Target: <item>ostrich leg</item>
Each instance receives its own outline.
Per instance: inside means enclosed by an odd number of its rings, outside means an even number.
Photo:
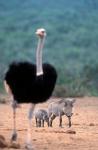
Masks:
[[[11,139],[11,141],[16,141],[17,140],[17,136],[16,125],[16,113],[17,103],[14,99],[12,102],[13,114],[13,131]]]
[[[30,107],[28,115],[28,121],[29,119],[28,126],[27,135],[26,142],[26,146],[25,147],[29,150],[33,150],[32,141],[31,142],[32,138],[32,129],[31,131],[32,127],[32,121],[33,113],[35,105],[34,104],[30,104]]]

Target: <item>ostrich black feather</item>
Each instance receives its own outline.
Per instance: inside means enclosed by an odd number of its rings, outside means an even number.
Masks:
[[[6,81],[10,88],[14,98],[18,103],[37,103],[44,102],[48,99],[49,99],[52,94],[53,90],[54,89],[57,77],[57,74],[55,69],[52,65],[48,64],[43,64],[43,74],[38,76],[36,76],[36,65],[33,64],[28,62],[14,62],[9,66],[8,70],[5,75],[5,79],[4,80]]]

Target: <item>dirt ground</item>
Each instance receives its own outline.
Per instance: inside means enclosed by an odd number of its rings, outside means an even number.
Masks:
[[[72,117],[72,126],[69,130],[68,125],[68,121],[66,117],[67,116],[63,116],[63,127],[61,128],[58,126],[59,122],[58,118],[55,119],[53,123],[53,127],[47,127],[47,123],[44,128],[40,128],[36,127],[34,117],[32,120],[32,142],[34,146],[34,150],[83,150],[98,150],[98,98],[92,97],[85,97],[83,98],[76,98],[76,102],[74,106],[74,113]],[[12,131],[13,126],[12,117],[12,110],[10,105],[8,104],[0,104],[0,135],[3,135],[8,143],[10,142],[10,139]],[[27,122],[28,122],[27,118],[28,110],[29,106],[26,104],[24,104],[20,106],[22,107],[17,109],[17,125],[18,135],[18,139],[17,143],[21,144],[20,145],[20,149],[18,150],[25,150],[25,143],[27,127]],[[57,99],[51,99],[45,103],[36,105],[36,107],[41,108],[47,108],[48,104],[52,101],[54,101]],[[77,132],[75,134],[69,133],[66,132],[70,130],[73,131]],[[7,149],[13,150],[13,148],[5,148],[3,149],[5,150],[9,150]],[[0,148],[0,150],[1,150],[4,148]]]

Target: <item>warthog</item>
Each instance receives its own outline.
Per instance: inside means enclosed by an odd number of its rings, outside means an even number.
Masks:
[[[73,113],[72,112],[73,104],[75,101],[75,99],[71,98],[64,98],[66,99],[62,99],[55,102],[50,103],[48,107],[49,122],[49,126],[53,127],[52,126],[52,123],[54,119],[58,116],[59,116],[59,126],[62,127],[62,116],[65,115],[68,117],[69,123],[69,127],[71,127],[71,117]]]
[[[48,126],[49,126],[49,119],[47,111],[43,109],[36,109],[34,112],[34,114],[36,122],[36,127],[44,127],[44,121],[46,121]]]

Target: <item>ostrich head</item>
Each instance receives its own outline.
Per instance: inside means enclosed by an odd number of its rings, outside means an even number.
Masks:
[[[38,30],[37,28],[36,35],[37,35],[41,38],[45,37],[46,35],[46,30],[43,28],[39,28]]]

